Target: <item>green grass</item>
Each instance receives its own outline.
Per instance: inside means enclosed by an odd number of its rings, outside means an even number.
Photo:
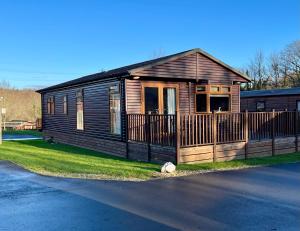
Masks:
[[[160,165],[156,164],[142,162],[132,161],[104,154],[97,152],[62,144],[51,144],[41,140],[31,140],[29,141],[5,141],[0,147],[0,160],[8,160],[27,169],[41,174],[62,176],[79,177],[115,179],[150,179],[159,176]],[[190,172],[202,170],[213,170],[239,168],[261,165],[268,165],[284,163],[300,162],[300,153],[293,153],[295,154],[282,155],[271,157],[260,158],[245,160],[236,160],[228,162],[197,164],[181,164],[177,166],[178,172]]]
[[[180,170],[187,170],[191,171],[204,170],[212,170],[227,169],[242,168],[256,166],[265,165],[269,165],[282,164],[287,163],[300,162],[300,153],[290,153],[292,154],[287,154],[274,156],[257,158],[253,158],[245,160],[234,160],[226,162],[209,163],[195,164],[182,164],[178,165],[177,169]]]
[[[42,136],[42,132],[41,132],[37,130],[7,130],[2,132],[4,133],[2,134],[11,135],[30,135],[40,137]]]
[[[151,178],[154,172],[159,171],[159,165],[128,160],[121,158],[111,156],[88,150],[67,145],[59,144],[51,144],[42,140],[31,140],[29,141],[5,141],[0,147],[0,160],[8,160],[32,171],[40,173],[53,173],[58,175],[87,174],[93,174],[100,175],[105,178],[124,178],[147,179]]]

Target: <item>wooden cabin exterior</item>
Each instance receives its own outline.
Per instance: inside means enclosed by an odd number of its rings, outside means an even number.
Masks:
[[[264,90],[242,91],[241,94],[241,111],[247,110],[251,112],[269,112],[273,110],[280,111],[284,111],[286,110],[291,111],[296,111],[294,110],[300,111],[300,88],[289,88],[285,89],[280,89]]]
[[[170,114],[170,118],[176,118],[176,114],[210,114],[215,110],[225,112],[240,113],[240,83],[250,81],[247,77],[214,57],[199,49],[193,49],[176,54],[91,75],[39,90],[42,97],[42,129],[46,138],[51,138],[55,141],[87,148],[114,155],[141,160],[147,160],[146,155],[142,156],[141,152],[147,152],[145,148],[146,143],[128,143],[128,115],[131,115],[131,123],[139,123],[139,119],[133,115],[159,115],[166,116]],[[173,154],[179,139],[175,144],[163,147],[153,145],[152,150],[153,160],[160,162],[167,160],[178,162],[178,157]],[[167,124],[167,132],[170,132],[170,126]],[[172,120],[166,119],[168,124]],[[143,127],[146,121],[144,116]]]

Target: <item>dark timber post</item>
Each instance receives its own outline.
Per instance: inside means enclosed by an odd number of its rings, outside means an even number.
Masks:
[[[180,161],[180,139],[181,141],[180,136],[181,138],[180,129],[180,112],[178,111],[176,111],[176,116],[175,114],[176,119],[175,124],[176,122],[176,136],[175,141],[176,139],[176,145],[175,143],[176,147],[176,163],[177,165]]]
[[[272,156],[276,155],[275,154],[275,109],[273,109],[272,112]]]
[[[295,112],[294,125],[295,141],[295,151],[298,152],[298,112],[296,108]]]
[[[147,142],[148,158],[148,162],[151,162],[151,153],[150,140],[151,136],[150,135],[150,115],[148,114],[144,115],[146,116],[146,132]]]
[[[249,140],[248,127],[248,110],[246,110],[245,113],[245,118],[244,123],[245,121],[244,127],[245,131],[244,129],[245,141],[245,159],[249,158],[248,157],[248,144]]]
[[[213,117],[213,162],[216,162],[217,158],[217,152],[216,154],[217,149],[216,151],[217,145],[216,146],[217,140],[217,119],[216,117],[217,115],[215,111],[214,110],[212,115]]]
[[[126,131],[125,135],[126,143],[126,158],[129,159],[129,143],[128,145],[129,137],[129,128],[128,124],[129,126],[128,119],[128,115],[126,111],[125,113],[125,123],[126,129],[125,127]]]

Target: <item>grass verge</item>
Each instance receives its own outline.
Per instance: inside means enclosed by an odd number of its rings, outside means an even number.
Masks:
[[[85,149],[67,145],[59,144],[51,144],[42,140],[30,140],[26,141],[4,141],[0,148],[0,160],[8,160],[27,169],[41,174],[50,175],[90,178],[121,179],[148,179],[153,176],[153,172],[157,172],[160,168],[159,165],[128,160]]]
[[[292,154],[288,154],[273,156],[257,158],[253,158],[244,160],[234,160],[226,162],[209,163],[195,164],[182,164],[178,165],[177,169],[180,170],[196,171],[199,170],[214,170],[229,169],[244,168],[256,166],[272,165],[288,163],[300,162],[300,153],[290,153]]]
[[[104,154],[86,149],[60,144],[50,144],[42,140],[29,140],[27,141],[5,141],[0,147],[0,160],[8,160],[31,171],[46,175],[86,178],[105,179],[130,180],[145,180],[164,176],[159,173],[160,165],[149,163],[133,161]],[[177,172],[174,176],[186,175],[204,171],[202,172],[213,170],[242,168],[261,165],[268,165],[284,163],[300,162],[300,153],[293,153],[295,154],[281,155],[270,157],[259,158],[244,160],[236,160],[227,162],[196,164],[181,164],[177,166]]]

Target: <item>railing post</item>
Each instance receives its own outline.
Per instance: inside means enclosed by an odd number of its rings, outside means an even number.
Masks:
[[[275,156],[275,109],[273,109],[272,112],[272,156]]]
[[[125,124],[126,128],[125,138],[126,140],[126,158],[129,159],[129,142],[128,144],[129,138],[129,127],[128,118],[129,114],[128,116],[127,112],[125,112],[125,122],[126,126]]]
[[[151,131],[150,124],[150,115],[148,114],[144,115],[146,116],[146,129],[147,129],[146,133],[147,137],[146,136],[147,140],[147,144],[148,156],[148,162],[151,162],[151,153],[150,138],[151,138],[150,133],[151,132],[150,129]]]
[[[217,143],[217,119],[216,117],[217,115],[215,111],[214,110],[212,115],[213,117],[213,162],[216,162],[217,158],[217,149],[216,151],[217,145],[216,145]]]
[[[295,151],[298,152],[298,112],[296,108],[295,112],[294,125],[295,141]]]
[[[249,139],[248,126],[249,128],[248,123],[249,123],[248,116],[248,110],[245,110],[245,118],[244,123],[245,121],[244,127],[245,131],[244,129],[245,141],[245,159],[249,158],[248,157],[248,145]]]
[[[181,136],[180,131],[180,112],[178,111],[176,111],[176,116],[175,114],[176,119],[175,124],[176,122],[176,145],[175,143],[176,147],[176,163],[177,165],[180,161],[180,139],[181,141],[180,136]]]

